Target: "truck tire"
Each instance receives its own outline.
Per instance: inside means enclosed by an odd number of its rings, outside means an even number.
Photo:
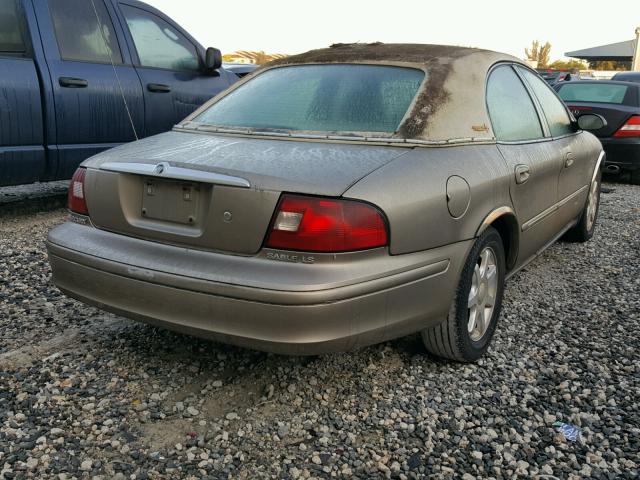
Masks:
[[[473,362],[480,358],[487,350],[496,328],[501,309],[506,270],[504,246],[500,235],[493,227],[489,227],[476,240],[463,267],[458,287],[447,318],[440,325],[422,330],[422,336],[426,349],[433,355],[460,362]]]

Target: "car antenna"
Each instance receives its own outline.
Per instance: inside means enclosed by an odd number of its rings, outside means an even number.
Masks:
[[[128,104],[125,97],[123,88],[115,66],[112,54],[107,42],[104,31],[104,26],[101,21],[94,0],[90,0],[96,17],[101,36],[103,40],[105,48],[109,57],[112,68],[121,94],[128,118],[130,123],[136,140],[139,140],[137,133]]]

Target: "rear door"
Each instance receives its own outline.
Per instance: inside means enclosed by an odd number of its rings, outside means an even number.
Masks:
[[[138,73],[143,86],[146,111],[145,120],[147,136],[168,131],[205,102],[229,85],[229,74],[222,69],[214,75],[203,73],[201,64],[204,53],[203,48],[190,36],[170,19],[157,10],[138,2],[119,2],[121,18],[122,16]]]
[[[122,39],[122,30],[113,22],[110,3],[102,0],[34,0],[53,89],[56,124],[55,141],[49,141],[58,152],[59,163],[56,178],[69,178],[79,163],[90,156],[105,149],[133,140],[144,133],[144,106],[140,81],[131,63],[131,59]]]
[[[539,116],[536,107],[523,82],[511,65],[504,64],[496,67],[490,73],[487,85],[487,105],[498,147],[510,170],[510,193],[520,225],[521,233],[521,243],[518,258],[518,265],[529,258],[550,241],[558,231],[554,208],[558,200],[558,177],[561,166],[561,155],[556,146],[548,137],[545,124]]]
[[[40,179],[44,176],[46,168],[46,158],[44,148],[43,118],[42,111],[41,90],[27,28],[25,14],[18,0],[2,0],[0,4],[0,186],[12,185],[32,182]]]
[[[600,152],[594,152],[592,142],[585,138],[585,134],[574,127],[566,107],[553,90],[542,80],[530,70],[519,66],[517,68],[537,100],[548,128],[552,143],[561,155],[561,166],[558,179],[558,216],[560,224],[566,224],[578,216],[583,209],[586,201],[588,187],[591,181],[594,167]]]

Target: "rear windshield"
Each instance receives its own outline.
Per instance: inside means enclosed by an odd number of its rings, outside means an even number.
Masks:
[[[214,126],[301,131],[332,132],[396,132],[426,74],[422,70],[400,67],[349,64],[333,65],[324,64],[281,67],[264,72],[223,98],[197,117],[194,121]]]
[[[558,92],[560,97],[566,101],[590,102],[603,103],[623,104],[628,87],[624,85],[609,84],[603,83],[599,84],[595,83],[583,83],[577,82],[563,85]]]

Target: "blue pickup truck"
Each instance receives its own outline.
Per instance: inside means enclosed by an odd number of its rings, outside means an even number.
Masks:
[[[168,130],[207,100],[237,80],[237,76],[221,67],[221,51],[211,48],[205,49],[183,29],[160,11],[136,0],[0,0],[0,186],[70,178],[79,163],[93,154],[120,144]]]

